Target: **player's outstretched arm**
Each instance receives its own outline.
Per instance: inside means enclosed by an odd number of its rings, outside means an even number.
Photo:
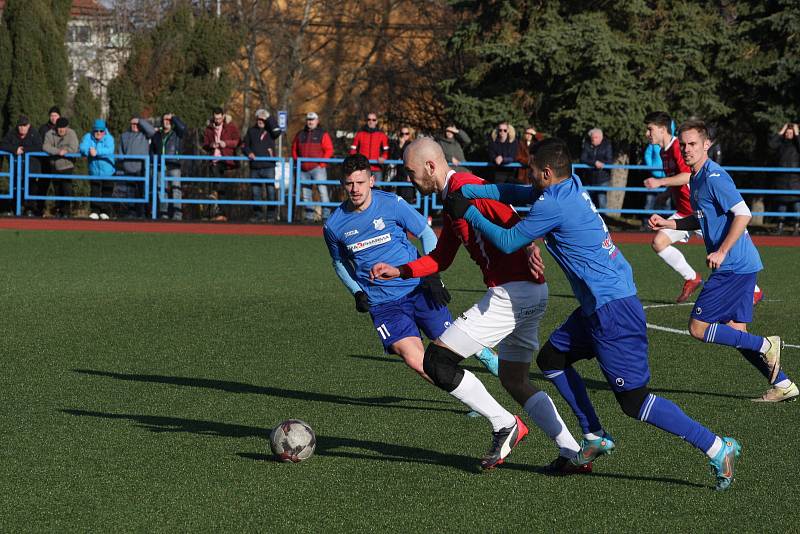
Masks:
[[[487,184],[483,185],[471,184],[466,184],[458,190],[468,199],[477,199],[482,198],[494,200],[509,204],[526,205],[532,202],[533,192],[533,187],[515,184]]]

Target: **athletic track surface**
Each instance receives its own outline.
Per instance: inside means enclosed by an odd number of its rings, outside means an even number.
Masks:
[[[0,229],[13,230],[66,231],[124,233],[160,233],[183,234],[289,236],[322,237],[322,225],[278,224],[249,224],[189,222],[127,221],[99,221],[75,219],[64,220],[20,218],[0,219]],[[782,236],[753,236],[754,243],[759,246],[800,247],[800,237]],[[652,233],[634,232],[618,232],[613,234],[614,241],[618,243],[649,243],[652,238]],[[688,244],[701,245],[702,241],[694,237]]]

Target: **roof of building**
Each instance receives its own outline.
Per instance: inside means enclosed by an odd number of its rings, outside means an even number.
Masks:
[[[103,16],[108,14],[108,10],[96,0],[73,0],[70,15],[72,17],[82,17]],[[0,0],[0,13],[5,9],[6,0]]]

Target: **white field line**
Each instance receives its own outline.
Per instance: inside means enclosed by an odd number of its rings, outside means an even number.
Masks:
[[[685,330],[677,329],[654,324],[646,323],[647,328],[660,331],[685,335],[689,335],[689,331]],[[694,305],[691,303],[683,303],[679,304],[660,304],[643,306],[644,309],[661,308],[666,307]],[[785,343],[784,348],[800,349],[800,345]]]

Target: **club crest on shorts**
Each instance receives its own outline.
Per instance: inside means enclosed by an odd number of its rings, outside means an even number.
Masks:
[[[385,224],[382,218],[383,217],[376,219],[375,218],[372,222],[375,229],[376,230],[380,230],[378,231],[385,229]]]
[[[698,307],[695,307],[695,313],[696,315],[700,315],[702,312],[702,308],[700,306],[696,306]]]
[[[619,387],[623,387],[625,383],[624,379],[622,378],[616,378],[616,385]]]

